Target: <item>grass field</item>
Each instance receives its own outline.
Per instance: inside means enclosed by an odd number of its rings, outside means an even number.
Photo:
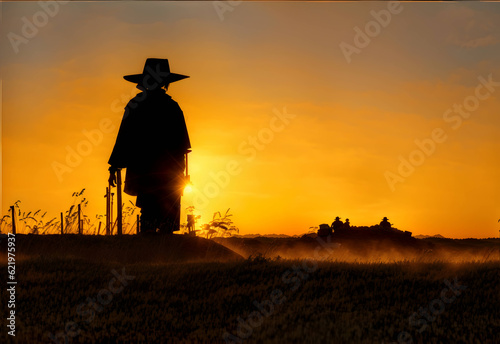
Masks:
[[[450,264],[441,262],[421,263],[364,264],[299,260],[272,260],[256,258],[224,263],[213,262],[160,264],[140,263],[125,265],[76,259],[39,257],[17,261],[17,328],[14,343],[25,343],[242,343],[500,343],[500,262]],[[7,300],[6,288],[1,288],[1,300]],[[3,275],[7,266],[1,265]]]

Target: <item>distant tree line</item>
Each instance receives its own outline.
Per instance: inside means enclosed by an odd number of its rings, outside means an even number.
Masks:
[[[351,226],[350,221],[347,217],[344,222],[337,216],[331,225],[325,224],[320,224],[317,233],[319,237],[325,237],[333,234],[334,233],[345,233],[351,230],[361,229],[368,230],[378,230],[398,232],[403,232],[393,227],[393,226],[389,221],[388,217],[384,217],[380,223],[369,227],[365,226]],[[404,231],[404,233],[411,236],[411,232]]]

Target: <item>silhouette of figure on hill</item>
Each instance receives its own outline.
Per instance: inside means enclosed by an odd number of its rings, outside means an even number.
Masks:
[[[114,186],[116,179],[116,170],[126,168],[124,192],[133,196],[137,196],[136,205],[141,208],[140,232],[156,232],[157,228],[162,233],[171,233],[180,229],[180,200],[185,184],[184,170],[185,166],[185,156],[190,150],[191,146],[183,113],[179,106],[166,92],[170,84],[189,77],[181,74],[170,73],[168,59],[147,58],[142,74],[124,76],[125,80],[135,83],[140,91],[125,107],[125,111],[112,153],[109,159],[110,185]]]
[[[349,229],[350,227],[350,223],[348,218],[347,217],[343,226],[345,229]]]
[[[343,226],[343,222],[339,219],[341,218],[337,216],[331,226],[334,231],[341,229]]]
[[[393,226],[392,225],[389,221],[387,217],[384,217],[380,223],[380,227],[384,229],[389,229]]]

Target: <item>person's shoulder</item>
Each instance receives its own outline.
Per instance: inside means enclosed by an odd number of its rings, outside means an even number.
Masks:
[[[171,102],[175,102],[172,97],[168,94],[167,93],[163,93],[162,96],[163,98]]]
[[[141,92],[137,94],[127,103],[127,107],[133,106],[143,101],[146,97],[146,96],[145,92]]]
[[[166,94],[165,93],[166,101],[169,105],[170,106],[178,108],[180,108],[179,104],[178,104],[170,95]]]

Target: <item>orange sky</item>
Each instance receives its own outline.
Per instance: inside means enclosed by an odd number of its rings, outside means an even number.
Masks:
[[[500,5],[493,3],[402,3],[401,13],[392,14],[390,22],[348,61],[339,46],[343,42],[354,46],[355,30],[374,20],[373,14],[387,9],[387,3],[241,3],[219,16],[212,2],[141,2],[71,3],[62,5],[31,38],[13,48],[8,33],[23,35],[24,17],[31,21],[43,9],[35,3],[4,3],[2,13],[2,213],[18,199],[24,211],[45,210],[53,217],[70,206],[72,193],[85,187],[89,205],[85,211],[90,217],[104,213],[104,191],[107,184],[107,164],[126,102],[135,94],[134,85],[123,80],[122,75],[141,72],[146,57],[169,58],[172,71],[192,77],[171,85],[169,92],[184,110],[193,148],[190,158],[190,173],[196,191],[183,198],[183,208],[194,204],[203,221],[210,221],[212,213],[230,208],[241,234],[256,233],[300,234],[321,223],[331,223],[336,216],[350,219],[352,225],[373,225],[386,215],[397,228],[420,234],[440,234],[451,237],[498,237],[500,212],[499,111],[500,86],[483,87],[475,107],[476,88],[481,84],[479,77],[500,82]],[[391,187],[387,180],[387,170],[397,175],[401,157],[419,162],[412,172]],[[428,155],[416,152],[416,140],[429,140],[437,128],[447,137]],[[463,121],[457,112],[444,113],[467,100],[474,108]],[[66,162],[68,150],[89,149],[71,168]],[[53,163],[69,166],[70,172],[56,174]],[[88,145],[84,131],[94,133],[95,144]],[[295,116],[283,120],[274,118],[284,111]],[[230,175],[215,184],[213,176]],[[104,133],[99,123],[108,124]]]

